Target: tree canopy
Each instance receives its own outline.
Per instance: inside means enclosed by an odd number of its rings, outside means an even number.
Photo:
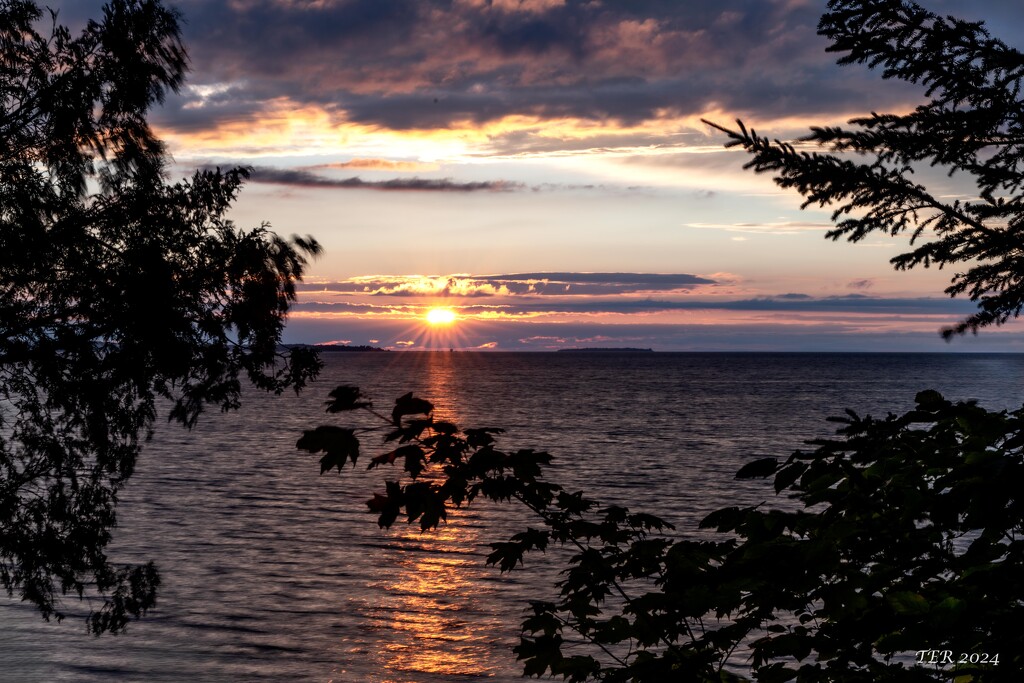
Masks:
[[[114,0],[77,35],[28,0],[1,0],[0,5],[0,479],[0,580],[7,592],[36,604],[44,617],[62,617],[61,595],[102,596],[102,607],[92,612],[89,626],[94,632],[117,631],[154,604],[159,577],[153,565],[118,566],[104,554],[115,524],[118,491],[133,472],[142,441],[151,433],[159,401],[166,401],[170,418],[190,427],[208,403],[227,410],[237,407],[243,380],[273,392],[302,387],[320,368],[312,352],[281,353],[279,344],[286,314],[309,258],[320,251],[313,238],[281,239],[265,225],[249,230],[238,229],[225,215],[246,177],[246,169],[202,171],[181,182],[168,181],[168,154],[147,123],[147,112],[183,83],[188,59],[181,41],[178,14],[155,0]]]
[[[978,304],[978,311],[942,333],[946,338],[1016,318],[1024,307],[1024,105],[1021,94],[1024,54],[993,37],[982,24],[934,14],[915,3],[896,0],[832,0],[819,25],[819,33],[832,41],[829,51],[840,53],[839,64],[863,63],[882,70],[880,75],[922,85],[929,100],[907,114],[871,114],[851,120],[848,127],[813,127],[808,135],[793,141],[769,140],[740,124],[737,131],[706,121],[732,138],[728,144],[741,146],[752,155],[745,168],[773,175],[778,186],[795,189],[805,197],[804,205],[830,206],[836,226],[826,236],[856,242],[876,232],[894,235],[909,234],[912,249],[891,259],[895,268],[960,266],[946,291],[950,296],[967,295]],[[968,186],[965,198],[949,199],[914,179],[914,169],[937,167]]]

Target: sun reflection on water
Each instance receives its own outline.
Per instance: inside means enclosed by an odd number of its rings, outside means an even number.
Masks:
[[[379,683],[420,683],[424,681],[448,681],[454,678],[489,678],[504,662],[494,661],[501,653],[495,644],[507,636],[507,627],[493,612],[491,595],[478,535],[481,526],[477,510],[457,509],[449,512],[448,521],[432,531],[421,532],[417,524],[407,525],[401,517],[388,534],[387,545],[380,556],[379,579],[369,585],[374,598],[365,607],[369,628],[375,632],[376,644],[372,654],[383,677]],[[435,418],[459,423],[455,378],[447,352],[423,354],[427,380],[422,396],[435,403]]]
[[[391,578],[381,581],[378,586],[385,594],[384,602],[375,609],[383,627],[389,631],[377,654],[384,669],[401,674],[427,673],[443,676],[487,677],[493,672],[492,651],[496,621],[479,612],[479,598],[484,589],[474,579],[478,571],[480,558],[472,554],[476,533],[456,520],[452,520],[429,537],[422,536],[418,530],[405,528],[396,540],[406,546],[398,551],[399,559]]]

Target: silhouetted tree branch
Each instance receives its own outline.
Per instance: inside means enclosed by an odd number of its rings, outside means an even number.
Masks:
[[[818,30],[833,42],[828,51],[841,53],[840,64],[863,63],[882,70],[882,76],[921,84],[930,100],[907,114],[872,114],[849,121],[851,128],[814,127],[808,135],[792,142],[765,139],[739,122],[737,131],[706,121],[731,137],[728,146],[741,146],[753,156],[744,168],[773,175],[778,186],[795,189],[805,197],[804,205],[830,206],[836,226],[826,237],[856,242],[877,231],[892,235],[909,234],[911,244],[921,244],[891,260],[896,269],[964,264],[945,291],[952,297],[965,294],[978,304],[978,311],[941,334],[946,338],[991,325],[1000,325],[1019,315],[1024,305],[1024,104],[1021,95],[1024,54],[991,37],[983,25],[936,15],[914,3],[891,0],[832,0]],[[916,166],[934,166],[969,179],[977,198],[943,201],[925,186],[909,179]],[[808,146],[822,151],[806,152]]]
[[[380,432],[391,449],[370,459],[369,469],[393,465],[401,471],[366,503],[381,527],[389,527],[401,517],[427,531],[446,521],[449,509],[479,500],[523,503],[540,523],[491,546],[486,562],[508,572],[522,565],[526,554],[560,545],[571,552],[552,600],[533,600],[516,651],[527,675],[557,675],[571,681],[738,681],[730,670],[745,665],[757,681],[1013,681],[1022,662],[1019,622],[1024,613],[1024,410],[989,412],[971,403],[953,404],[934,391],[919,392],[914,410],[880,420],[846,411],[836,438],[811,441],[814,451],[797,451],[784,461],[764,457],[740,468],[738,479],[771,478],[785,504],[719,508],[699,524],[723,534],[697,541],[660,535],[673,527],[663,520],[566,491],[543,475],[551,455],[531,450],[501,451],[494,440],[500,428],[466,429],[430,417],[434,406],[409,394],[398,399],[391,420],[376,411],[356,387],[339,387],[331,393],[327,412],[370,411],[380,422],[377,427],[320,426],[305,432],[296,447],[320,456],[320,474],[357,464],[362,436]],[[954,666],[927,668],[915,656],[925,649],[958,653]],[[739,647],[750,651],[746,663],[730,661]]]
[[[44,617],[62,618],[61,596],[102,596],[102,607],[89,618],[93,632],[117,631],[154,604],[159,577],[153,564],[131,567],[112,566],[104,551],[116,522],[117,492],[134,470],[141,443],[150,434],[159,398],[170,402],[170,418],[191,427],[208,403],[226,410],[237,407],[243,380],[273,392],[302,387],[321,367],[313,352],[280,353],[279,346],[285,316],[308,260],[321,250],[312,238],[281,239],[266,226],[241,231],[224,217],[248,174],[245,169],[203,171],[182,182],[167,182],[165,149],[146,123],[147,110],[182,85],[188,58],[180,39],[177,13],[155,0],[114,0],[75,37],[50,12],[48,36],[38,32],[44,15],[33,1],[0,1],[0,299],[0,581],[8,593],[35,603]]]

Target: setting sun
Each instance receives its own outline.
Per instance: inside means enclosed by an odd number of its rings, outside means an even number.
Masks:
[[[455,312],[450,309],[444,308],[431,308],[426,315],[426,320],[428,324],[436,326],[452,324],[457,318]]]

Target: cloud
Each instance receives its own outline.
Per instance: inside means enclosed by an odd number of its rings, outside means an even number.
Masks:
[[[616,315],[625,317],[673,313],[698,314],[714,312],[781,314],[791,317],[813,315],[943,317],[950,322],[974,312],[976,306],[967,300],[943,298],[872,297],[861,294],[819,297],[798,293],[742,299],[716,299],[696,298],[674,299],[638,298],[635,293],[615,294],[603,289],[602,296],[540,295],[497,295],[486,303],[448,303],[462,318],[493,319]],[[365,296],[381,301],[373,292],[327,292],[345,300],[326,300],[322,291],[317,299],[310,298],[316,293],[305,291],[292,309],[298,313],[335,314],[350,317],[387,317],[420,318],[438,297],[432,296],[422,303],[415,300],[425,293],[405,290],[389,294],[396,297],[395,303],[377,303],[355,300]]]
[[[256,183],[273,184],[300,187],[330,189],[366,189],[386,191],[470,192],[482,191],[505,192],[521,189],[525,187],[522,183],[507,181],[481,181],[459,182],[449,178],[431,179],[415,177],[380,180],[365,180],[359,177],[333,178],[300,169],[284,169],[261,166],[251,167],[250,181]]]
[[[384,159],[366,158],[355,158],[348,161],[307,166],[303,170],[336,169],[359,169],[403,172],[414,171],[433,171],[438,169],[438,165],[414,161],[397,161]]]
[[[320,112],[325,128],[354,124],[371,131],[475,131],[490,123],[508,121],[506,129],[486,133],[497,154],[537,153],[579,149],[579,137],[556,130],[545,134],[546,124],[569,120],[590,122],[595,143],[585,149],[673,143],[657,133],[615,139],[621,131],[648,122],[690,119],[713,112],[764,122],[794,121],[837,122],[870,107],[879,111],[912,108],[924,95],[919,87],[880,78],[860,66],[839,70],[816,29],[824,3],[775,0],[725,0],[719,4],[638,0],[631,2],[432,0],[230,0],[176,0],[193,66],[188,87],[153,113],[153,122],[170,137],[191,133],[211,138],[226,130],[250,130],[277,116],[283,102],[291,110]],[[49,0],[65,20],[78,28],[99,10],[102,0]],[[943,0],[942,12],[1003,15],[1010,11],[994,7],[981,10],[965,0]]]
[[[702,284],[712,284],[713,280],[687,274],[635,273],[540,272],[519,273],[493,277],[515,281],[552,281],[558,283],[591,284],[595,283],[629,285],[645,285],[654,287]]]
[[[869,289],[874,286],[874,281],[871,279],[860,279],[851,281],[847,284],[847,288],[853,289],[864,290]]]
[[[636,294],[651,292],[686,292],[708,285],[716,284],[716,280],[691,274],[534,272],[494,275],[474,275],[462,274],[439,276],[408,275],[404,276],[363,276],[342,282],[324,283],[299,283],[298,288],[302,291],[329,294],[356,294],[372,296],[415,297],[419,296],[472,298],[477,297],[556,296],[567,297]]]
[[[620,3],[532,1],[523,3],[464,0],[355,0],[309,3],[257,0],[210,3],[205,0],[179,0],[194,71],[191,82],[199,87],[172,98],[159,114],[160,124],[174,129],[204,127],[245,116],[286,98],[300,106],[315,106],[349,121],[399,130],[465,127],[508,117],[577,118],[604,122],[612,128],[671,115],[693,116],[715,109],[766,120],[801,114],[833,116],[859,110],[868,91],[879,108],[907,102],[907,89],[851,69],[837,79],[835,66],[815,30],[821,8],[818,4],[736,0],[721,4],[644,1]],[[211,94],[222,83],[232,87]]]
[[[791,235],[807,232],[822,232],[835,228],[831,223],[796,221],[780,221],[776,222],[763,222],[757,223],[749,222],[727,223],[688,223],[683,225],[690,228],[719,230],[730,232],[734,232],[754,234]]]
[[[564,336],[538,335],[534,335],[532,336],[518,339],[518,343],[526,345],[537,344],[551,344],[560,345],[568,343],[568,339]]]

